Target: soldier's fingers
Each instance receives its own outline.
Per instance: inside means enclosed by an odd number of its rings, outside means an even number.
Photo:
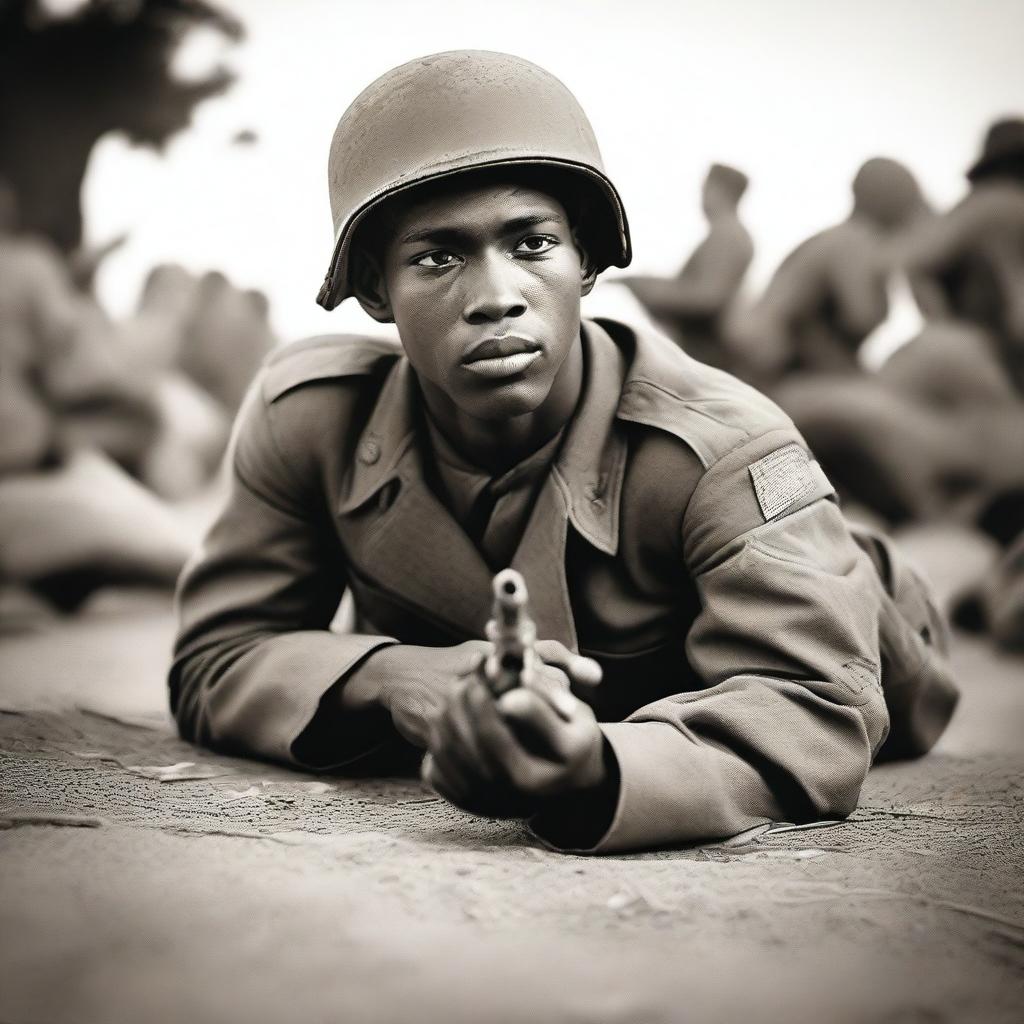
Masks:
[[[551,639],[539,640],[535,643],[535,651],[539,658],[550,664],[562,665],[575,656],[566,646],[559,641]]]
[[[494,759],[504,783],[523,796],[541,796],[555,788],[566,773],[566,766],[556,761],[536,756],[529,752],[504,719],[493,700],[481,708],[478,724],[482,744],[487,748]],[[506,699],[513,693],[528,695],[531,700],[544,703],[543,699],[524,688],[517,688],[500,699]],[[517,700],[522,697],[513,699],[513,708]]]
[[[429,748],[435,768],[442,774],[449,789],[460,796],[460,805],[466,802],[479,787],[475,773],[458,747],[457,743],[452,741],[450,734],[439,721],[431,730]]]
[[[602,682],[603,672],[599,663],[593,659],[580,655],[575,655],[573,660],[567,669],[567,673],[574,685],[590,688],[598,686]]]
[[[469,665],[457,675],[460,679],[464,679],[472,677],[483,678],[483,671],[487,656],[487,650],[474,650],[471,655]]]
[[[495,775],[494,766],[481,745],[471,694],[480,691],[485,699],[491,699],[482,683],[474,682],[465,687],[438,724],[442,739],[463,768],[464,772],[483,782],[492,781]]]
[[[469,693],[470,708],[473,714],[481,749],[496,773],[503,781],[510,782],[512,778],[509,767],[523,751],[522,746],[497,709],[496,702],[487,694]]]
[[[532,685],[537,684],[566,691],[570,690],[571,682],[569,677],[561,668],[538,660],[534,664],[532,674],[529,679],[524,680],[525,685]]]
[[[475,756],[471,744],[466,743],[458,728],[448,717],[437,724],[436,732],[431,744],[431,749],[437,758],[452,771],[456,772],[466,790],[479,788],[482,782],[486,781],[486,774],[482,767],[480,758]]]
[[[563,720],[569,720],[577,699],[572,695],[567,678],[563,676],[559,679],[552,679],[546,674],[538,673],[531,682],[529,686],[521,688],[531,693],[541,695]]]
[[[568,676],[560,669],[540,662],[524,683],[525,688],[542,695],[558,709],[560,714],[564,714],[565,701],[571,700],[571,683]]]
[[[461,807],[464,803],[464,798],[457,784],[453,784],[437,761],[432,755],[428,754],[424,759],[421,766],[421,778],[423,782],[439,795],[451,803]]]
[[[542,796],[556,788],[559,780],[566,776],[565,766],[557,762],[536,756],[517,744],[508,759],[506,767],[510,785],[521,794],[533,796]]]
[[[529,753],[503,719],[492,701],[481,717],[479,724],[482,743],[487,747],[497,766],[504,786],[508,787],[514,792],[525,796],[543,794],[552,774],[562,772],[562,768],[552,761],[545,761]]]
[[[543,640],[536,643],[535,648],[538,657],[547,664],[559,667],[574,685],[585,687],[592,687],[601,683],[602,673],[600,665],[594,660],[572,652],[557,640]]]
[[[559,692],[546,699],[526,688],[519,688],[503,694],[496,705],[503,718],[511,724],[513,733],[522,739],[531,752],[546,759],[564,763],[570,759],[575,749],[575,733],[567,724],[572,717],[573,707],[577,702],[570,694]],[[562,703],[564,707],[552,706],[556,700]]]

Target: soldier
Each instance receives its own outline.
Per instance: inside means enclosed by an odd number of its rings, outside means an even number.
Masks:
[[[966,174],[972,189],[954,208],[918,233],[908,257],[908,271],[923,313],[932,321],[963,320],[988,332],[994,360],[1001,364],[1014,387],[1024,395],[1024,119],[1008,118],[995,122],[987,133],[981,155]]]
[[[331,146],[329,179],[336,243],[319,299],[328,310],[352,294],[373,318],[396,325],[402,345],[352,336],[315,338],[274,355],[247,397],[234,432],[227,503],[179,585],[180,631],[170,678],[171,703],[183,735],[194,741],[319,769],[392,772],[411,755],[439,794],[475,814],[524,818],[555,848],[603,852],[722,837],[770,820],[802,821],[851,813],[871,760],[880,752],[921,753],[940,735],[956,701],[942,653],[942,627],[921,584],[880,538],[852,535],[820,470],[785,414],[751,388],[690,358],[658,335],[611,321],[580,322],[580,301],[602,269],[630,262],[628,223],[583,111],[559,80],[526,61],[502,54],[462,51],[425,57],[393,70],[368,87],[342,116]],[[525,576],[539,636],[537,679],[494,698],[480,676],[494,572],[509,565]],[[354,597],[355,629],[339,634],[328,627],[345,589]]]
[[[702,208],[708,223],[708,232],[674,279],[635,275],[622,281],[684,350],[702,361],[721,366],[726,361],[720,338],[722,325],[741,286],[754,254],[752,238],[739,217],[738,207],[749,183],[744,173],[730,166],[716,163],[707,172],[702,191]]]
[[[94,301],[75,290],[63,261],[49,242],[18,232],[14,192],[0,182],[0,596],[33,591],[65,610],[73,610],[97,588],[112,582],[144,581],[172,586],[186,558],[191,543],[166,506],[128,476],[123,467],[139,469],[158,428],[158,413],[143,383],[128,373],[114,355],[111,338],[114,328]]]
[[[737,318],[729,340],[736,362],[750,375],[766,385],[795,371],[850,373],[858,370],[857,352],[867,336],[885,320],[888,310],[887,286],[898,255],[898,245],[929,211],[914,176],[898,162],[884,158],[873,158],[860,167],[853,181],[853,210],[845,220],[807,239],[785,258],[755,306]]]
[[[1019,507],[1001,499],[1024,488],[1024,465],[1019,455],[1024,431],[1024,120],[1004,119],[989,128],[982,153],[966,174],[972,189],[948,214],[924,220],[906,240],[906,270],[926,321],[920,334],[896,351],[875,377],[794,379],[778,388],[773,395],[792,417],[838,486],[894,523],[908,519],[980,517],[988,506]],[[1024,520],[1017,519],[1016,531],[1024,530]]]

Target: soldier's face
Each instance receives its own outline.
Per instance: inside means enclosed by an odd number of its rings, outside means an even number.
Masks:
[[[429,399],[439,392],[465,415],[488,420],[528,414],[543,404],[571,350],[579,344],[581,294],[584,289],[583,261],[562,203],[544,192],[510,183],[486,186],[430,198],[398,210],[383,255],[384,298],[411,363]]]

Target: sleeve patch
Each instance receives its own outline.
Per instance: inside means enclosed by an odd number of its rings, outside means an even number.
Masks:
[[[877,666],[872,662],[863,658],[855,658],[843,664],[842,668],[844,675],[843,681],[853,694],[859,696],[867,690],[878,691],[882,689]]]
[[[748,467],[761,511],[766,521],[779,515],[799,500],[813,491],[815,484],[808,453],[798,444],[790,443],[762,458]]]

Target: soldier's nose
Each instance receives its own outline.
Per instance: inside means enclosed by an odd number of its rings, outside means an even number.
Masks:
[[[469,277],[463,319],[472,324],[494,322],[523,315],[526,311],[526,305],[520,292],[515,284],[515,269],[504,256],[496,255],[483,260],[478,272]]]

